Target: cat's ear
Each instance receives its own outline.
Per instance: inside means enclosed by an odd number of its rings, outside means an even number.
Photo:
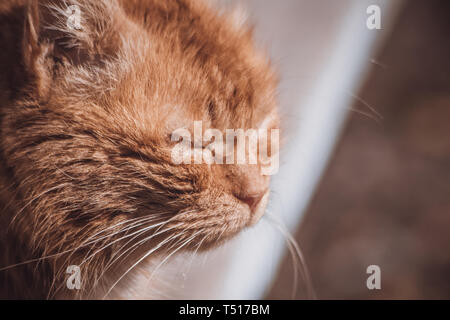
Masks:
[[[22,47],[22,59],[25,70],[33,82],[40,95],[45,95],[58,68],[70,66],[77,66],[90,63],[94,63],[101,60],[102,56],[112,51],[111,46],[110,35],[114,35],[113,10],[114,0],[28,0],[26,7]]]
[[[25,18],[24,33],[22,41],[22,52],[24,65],[27,67],[31,67],[35,64],[33,62],[40,53],[39,44],[39,17],[38,6],[37,1],[30,1],[27,5],[26,9]]]
[[[48,67],[48,63],[46,63],[46,54],[49,50],[51,46],[48,43],[44,45],[42,44],[40,35],[41,31],[41,19],[38,5],[38,1],[29,1],[26,6],[25,11],[25,17],[22,42],[22,64],[27,77],[28,78],[40,97],[44,96],[48,90],[50,85],[50,76]]]

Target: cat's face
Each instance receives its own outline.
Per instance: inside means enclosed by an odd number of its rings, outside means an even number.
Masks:
[[[131,245],[137,242],[191,248],[207,248],[229,238],[244,228],[257,222],[264,213],[269,193],[269,176],[262,175],[261,164],[175,164],[172,158],[174,143],[171,138],[173,132],[183,127],[193,134],[194,121],[202,121],[203,129],[213,128],[225,133],[226,129],[277,129],[278,125],[275,97],[276,80],[265,58],[254,49],[249,31],[238,29],[231,16],[219,17],[199,1],[86,1],[76,1],[81,10],[81,30],[66,27],[63,1],[43,1],[53,3],[56,8],[31,7],[24,30],[23,53],[28,82],[27,98],[5,109],[2,126],[2,149],[14,186],[13,206],[20,211],[14,223],[16,230],[25,230],[30,241],[44,254],[53,254],[78,247],[83,258],[106,240],[118,242],[101,253],[103,263],[129,240]],[[120,238],[133,233],[129,238]]]

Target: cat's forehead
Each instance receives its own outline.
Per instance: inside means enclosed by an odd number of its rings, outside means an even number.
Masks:
[[[95,99],[99,96],[103,99],[98,103],[114,116],[110,118],[126,127],[133,127],[150,134],[157,134],[170,132],[178,128],[191,127],[194,121],[202,121],[206,127],[222,129],[233,128],[262,128],[275,126],[277,122],[276,111],[276,93],[277,79],[265,56],[255,48],[250,31],[234,27],[232,18],[218,17],[202,4],[192,4],[190,14],[196,17],[195,22],[189,23],[189,29],[182,23],[171,24],[167,21],[171,16],[169,10],[177,10],[176,5],[155,8],[156,3],[151,1],[139,1],[140,10],[129,9],[126,1],[121,1],[123,14],[114,14],[115,22],[107,25],[115,30],[106,33],[116,41],[113,58],[105,60],[99,67],[94,68],[90,66],[68,72],[68,87],[80,97],[91,96]],[[189,20],[192,16],[182,16]]]
[[[110,104],[113,105],[120,101],[120,109],[124,109],[133,120],[143,126],[145,130],[170,132],[179,128],[190,128],[195,121],[202,121],[205,127],[221,129],[242,128],[264,129],[275,126],[277,122],[276,101],[275,92],[272,88],[272,82],[266,82],[253,75],[250,71],[242,71],[245,81],[232,72],[223,72],[219,75],[213,71],[218,67],[202,68],[188,65],[180,56],[175,55],[155,65],[142,61],[134,61],[134,66],[129,71],[129,75],[124,78],[111,93]],[[151,58],[153,54],[150,49],[146,54]]]

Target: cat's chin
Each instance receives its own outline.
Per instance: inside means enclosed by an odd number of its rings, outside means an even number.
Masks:
[[[242,212],[239,213],[246,216],[246,218],[242,219],[240,223],[229,227],[226,231],[222,233],[212,232],[212,236],[208,238],[203,238],[202,243],[195,244],[195,241],[188,249],[199,251],[205,251],[216,248],[220,246],[224,243],[228,241],[241,233],[244,229],[253,227],[257,225],[264,215],[266,211],[269,198],[270,194],[269,190],[262,198],[257,207],[253,211],[246,206],[242,208]]]

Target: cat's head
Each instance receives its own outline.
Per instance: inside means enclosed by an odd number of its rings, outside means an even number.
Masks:
[[[131,0],[115,1],[100,0],[30,1],[26,13],[18,72],[23,72],[25,81],[18,99],[3,108],[1,147],[11,185],[12,205],[17,212],[12,229],[22,233],[40,256],[78,249],[78,261],[115,240],[119,240],[91,259],[102,265],[129,241],[129,246],[139,242],[156,246],[165,243],[170,247],[206,248],[232,236],[244,228],[255,223],[264,214],[269,192],[269,176],[263,174],[260,160],[255,164],[176,164],[173,160],[173,133],[181,127],[194,135],[194,121],[201,121],[203,130],[213,128],[225,133],[227,129],[278,129],[278,118],[276,108],[276,79],[265,56],[255,49],[250,30],[237,24],[232,15],[218,15],[201,1]]]

